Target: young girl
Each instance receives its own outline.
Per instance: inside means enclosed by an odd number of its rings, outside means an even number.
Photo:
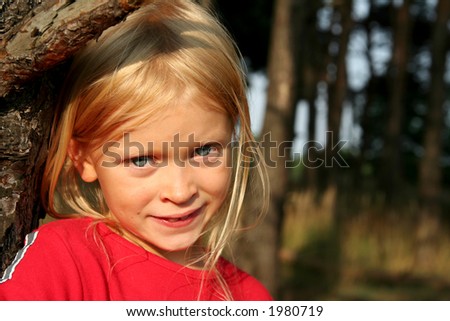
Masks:
[[[75,57],[56,117],[51,146],[43,181],[43,198],[49,214],[57,218],[67,218],[46,224],[27,236],[24,247],[0,280],[0,300],[270,300],[270,295],[260,283],[220,256],[239,227],[245,192],[255,188],[255,182],[249,182],[250,172],[255,171],[265,186],[264,169],[252,136],[243,75],[234,43],[216,19],[199,6],[187,0],[156,0],[129,16],[126,21],[108,30],[97,40],[92,42]]]

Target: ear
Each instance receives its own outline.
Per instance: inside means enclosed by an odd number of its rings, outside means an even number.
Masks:
[[[72,138],[70,141],[68,148],[68,154],[81,177],[85,182],[94,182],[98,177],[95,168],[95,164],[91,156],[84,150],[79,142]]]

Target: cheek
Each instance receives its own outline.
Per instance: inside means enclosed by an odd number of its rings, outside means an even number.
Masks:
[[[225,167],[222,167],[215,169],[214,173],[210,173],[206,182],[209,188],[208,189],[209,194],[216,200],[221,203],[223,202],[227,194],[230,187],[231,181],[231,168]]]
[[[148,197],[149,193],[145,193],[142,188],[139,188],[137,183],[131,180],[118,169],[114,170],[108,169],[99,173],[98,178],[100,186],[108,206],[113,211],[122,212],[126,209],[138,208],[142,203],[144,198]]]

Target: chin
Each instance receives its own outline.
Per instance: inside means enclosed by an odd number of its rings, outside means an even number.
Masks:
[[[196,240],[190,242],[176,243],[168,245],[167,243],[165,244],[161,244],[161,245],[160,249],[167,252],[180,252],[185,251],[192,247],[196,245]]]

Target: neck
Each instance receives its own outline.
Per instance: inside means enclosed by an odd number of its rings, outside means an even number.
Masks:
[[[177,251],[167,251],[158,248],[144,241],[134,234],[124,230],[118,231],[124,238],[140,247],[149,252],[181,265],[188,267],[192,269],[196,269],[200,270],[204,268],[204,250],[200,245],[195,244],[188,248],[183,250]]]

